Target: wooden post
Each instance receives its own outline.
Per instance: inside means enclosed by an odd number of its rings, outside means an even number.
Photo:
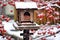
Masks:
[[[14,21],[17,21],[18,19],[17,15],[18,17],[17,12],[17,11],[15,7],[14,8]]]
[[[29,36],[34,33],[29,33],[29,29],[24,29],[22,34],[19,35],[23,35],[23,40],[29,40]]]

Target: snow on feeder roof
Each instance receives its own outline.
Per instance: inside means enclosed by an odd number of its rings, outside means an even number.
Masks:
[[[16,9],[37,9],[37,4],[34,2],[15,2]]]

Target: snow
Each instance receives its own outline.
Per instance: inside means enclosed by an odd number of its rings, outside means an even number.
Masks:
[[[15,2],[15,5],[17,9],[24,9],[29,8],[27,9],[37,8],[37,6],[35,2]]]
[[[60,8],[60,6],[57,4],[52,4],[50,1],[49,3],[48,1],[47,6],[43,6],[37,9],[43,9],[47,7],[55,6],[59,8]]]
[[[59,33],[55,35],[57,37],[51,36],[52,37],[47,37],[47,40],[60,40],[60,33]]]
[[[23,33],[23,31],[12,31],[10,30],[15,30],[15,27],[14,29],[13,24],[14,24],[16,23],[12,20],[8,22],[4,21],[3,22],[4,28],[7,32],[8,34],[13,35],[14,35],[19,38],[23,39],[23,36],[20,36],[20,33]]]
[[[24,39],[22,38],[24,37],[19,34],[24,32],[22,31],[12,31],[10,30],[15,30],[14,26],[13,28],[13,23],[15,26],[19,26],[13,21],[15,20],[12,20],[8,22],[4,21],[3,22],[4,28],[7,32],[8,34],[13,35],[19,38]],[[46,37],[47,40],[59,40],[60,38],[60,32],[54,35],[56,36],[55,38],[53,34],[53,36],[49,36],[48,35],[46,32],[46,35],[41,34],[43,35],[36,34],[40,31],[40,32],[45,31],[40,27],[42,29],[38,29],[32,36],[31,34],[32,40],[40,40],[40,38],[47,36],[49,37]],[[50,28],[51,28],[50,26],[54,27],[53,28],[54,29],[50,31],[56,32],[60,30],[60,27],[59,29],[54,26],[58,26],[56,25],[52,25],[48,26],[50,25],[45,25],[47,29],[46,31]],[[7,40],[5,38],[3,39],[1,35],[0,38],[2,40]],[[38,24],[35,25],[39,26]],[[39,25],[41,26],[43,26],[43,25]]]
[[[40,38],[46,37],[47,40],[59,40],[60,39],[60,32],[54,35],[51,36],[48,36],[49,34],[47,34],[48,29],[50,29],[50,31],[52,31],[52,32],[56,32],[60,30],[60,28],[59,29],[58,28],[56,28],[57,25],[46,26],[47,27],[46,30],[44,30],[40,28],[40,29],[39,29],[34,33],[34,35],[32,35],[33,40],[40,40]],[[46,34],[44,35],[43,34],[38,34],[38,32],[46,31]],[[50,29],[51,27],[53,27],[53,30]],[[56,36],[55,38],[54,36]],[[48,36],[48,37],[47,36]]]

